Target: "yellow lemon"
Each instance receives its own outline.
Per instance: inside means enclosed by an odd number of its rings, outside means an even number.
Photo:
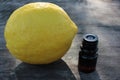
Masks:
[[[34,3],[30,3],[23,6],[14,11],[8,20],[6,25],[4,35],[5,35],[6,45],[12,55],[24,62],[32,64],[47,64],[55,61],[61,58],[67,52],[71,45],[72,41],[74,37],[77,32],[77,27],[64,10],[60,7],[52,3],[42,2],[36,2]]]

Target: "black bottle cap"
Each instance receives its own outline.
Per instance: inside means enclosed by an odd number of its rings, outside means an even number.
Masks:
[[[97,35],[93,34],[88,34],[84,35],[82,43],[82,48],[86,50],[96,50],[97,49],[98,39]]]

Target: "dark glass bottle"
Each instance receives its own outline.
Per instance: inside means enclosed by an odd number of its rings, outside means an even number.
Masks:
[[[97,47],[98,43],[98,39],[97,35],[91,34],[86,34],[83,38],[82,45],[80,46],[81,50],[79,53],[79,57],[78,66],[79,71],[86,73],[89,73],[95,71],[96,67],[97,60],[98,54],[97,55],[98,48]]]

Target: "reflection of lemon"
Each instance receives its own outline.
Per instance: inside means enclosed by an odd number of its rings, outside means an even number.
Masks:
[[[5,37],[7,45],[7,47],[12,54],[17,58],[25,62],[32,64],[45,64],[50,63],[59,59],[64,55],[69,48],[74,37],[77,31],[77,27],[76,26],[71,20],[68,15],[67,15],[63,9],[56,5],[51,3],[41,2],[35,2],[37,3],[33,3],[27,4],[24,6],[16,10],[9,18],[5,28]]]

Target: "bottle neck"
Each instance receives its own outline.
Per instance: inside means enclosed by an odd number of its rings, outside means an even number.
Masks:
[[[79,47],[81,48],[80,54],[84,56],[92,57],[96,55],[98,50],[98,48],[97,47],[93,49],[88,49],[83,47],[83,46]]]

